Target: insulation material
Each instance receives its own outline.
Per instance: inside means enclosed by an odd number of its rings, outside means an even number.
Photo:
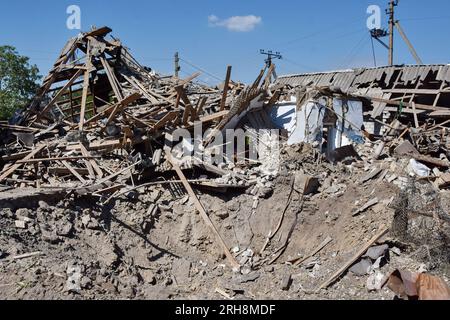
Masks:
[[[364,141],[360,130],[364,124],[363,119],[363,106],[361,101],[347,100],[347,101],[335,98],[333,101],[333,106],[334,110],[338,116],[338,120],[335,128],[331,128],[329,132],[329,151],[355,143],[363,143]]]
[[[292,96],[291,101],[284,101],[277,104],[271,110],[269,115],[272,121],[277,127],[282,128],[286,130],[291,134],[295,128],[296,122],[296,98]]]
[[[325,99],[321,98],[319,102],[311,101],[302,106],[301,110],[297,112],[296,119],[296,123],[294,131],[290,135],[288,141],[289,145],[295,144],[303,142],[312,143],[316,141],[321,142],[322,138],[323,125],[323,121],[326,109],[325,106]]]

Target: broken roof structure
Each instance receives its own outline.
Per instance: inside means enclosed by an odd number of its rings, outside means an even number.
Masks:
[[[363,68],[348,70],[280,76],[277,82],[284,85],[289,85],[293,87],[302,86],[336,87],[345,92],[370,97],[373,103],[371,113],[374,118],[381,116],[389,101],[403,102],[408,107],[404,112],[412,112],[410,105],[414,102],[419,113],[432,112],[431,116],[449,116],[450,96],[450,65],[412,65],[410,66],[392,66],[373,68]],[[393,111],[392,107],[386,110]]]

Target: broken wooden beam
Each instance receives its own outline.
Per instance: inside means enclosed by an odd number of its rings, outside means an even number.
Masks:
[[[2,173],[0,176],[0,182],[1,182],[6,178],[11,175],[15,171],[23,165],[23,163],[16,163]],[[29,160],[31,159],[42,151],[47,145],[43,144],[38,146],[26,156],[23,160]]]
[[[389,231],[389,228],[383,226],[377,234],[371,239],[354,255],[337,271],[324,282],[320,285],[316,291],[317,294],[319,291],[328,287],[333,283],[345,272],[363,255],[365,254],[370,247]]]
[[[226,110],[225,109],[225,107],[228,94],[229,86],[229,84],[231,76],[232,66],[228,66],[227,69],[226,79],[225,79],[223,92],[222,99],[220,105],[220,111]]]
[[[97,156],[72,156],[70,157],[59,157],[47,158],[31,159],[27,159],[19,160],[15,163],[20,164],[24,164],[37,163],[51,161],[67,161],[76,160],[93,159],[97,159],[101,157]]]
[[[210,219],[206,211],[196,195],[194,191],[188,182],[181,169],[172,157],[170,148],[166,148],[165,152],[167,159],[175,170],[185,188],[194,204],[204,221],[210,228],[213,232],[218,240],[220,245],[233,268],[240,268],[240,264],[236,260],[225,243],[223,239],[220,235],[218,231]]]

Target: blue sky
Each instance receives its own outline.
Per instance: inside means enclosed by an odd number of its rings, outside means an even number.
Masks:
[[[306,1],[226,0],[172,0],[156,1],[130,0],[126,1],[86,0],[47,0],[33,1],[17,0],[3,4],[0,14],[0,45],[6,44],[15,46],[21,54],[29,56],[32,63],[37,64],[43,74],[47,73],[67,39],[77,34],[78,30],[69,30],[66,26],[66,8],[72,4],[80,6],[82,14],[82,29],[87,30],[93,25],[100,27],[106,25],[113,29],[113,35],[121,39],[140,62],[162,73],[173,73],[173,55],[177,50],[184,60],[207,71],[200,79],[209,83],[217,83],[216,78],[224,79],[227,65],[233,65],[233,79],[248,82],[253,81],[264,62],[264,57],[259,54],[260,49],[280,51],[285,58],[277,62],[278,74],[284,74],[332,70],[374,65],[371,43],[366,23],[368,6],[374,4],[382,8],[382,25],[387,26],[387,18],[384,12],[388,0],[348,0],[344,1],[324,0]],[[446,34],[450,28],[450,0],[401,0],[396,15],[424,63],[450,63],[450,43]],[[395,62],[411,64],[415,62],[397,33]],[[375,42],[378,66],[387,63],[387,51]],[[182,61],[182,76],[196,72],[195,68]]]

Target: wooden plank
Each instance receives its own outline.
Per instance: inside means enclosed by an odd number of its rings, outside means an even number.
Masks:
[[[104,36],[113,31],[111,30],[113,29],[109,29],[111,28],[105,26],[94,30],[85,34],[84,37],[84,38],[100,36]]]
[[[209,115],[205,116],[200,118],[200,121],[204,123],[207,122],[209,122],[215,120],[220,119],[228,115],[230,111],[228,110],[224,110],[220,112],[219,112]]]
[[[61,90],[58,91],[58,92],[49,103],[41,112],[38,116],[38,119],[44,114],[52,107],[54,106],[56,102],[67,89],[71,87],[71,86],[77,78],[78,79],[83,72],[82,68],[81,70],[80,68],[71,79],[63,86]]]
[[[173,120],[177,117],[178,113],[178,112],[173,111],[168,113],[160,120],[160,121],[155,124],[153,130],[157,130],[163,127],[169,122]]]
[[[98,166],[95,160],[94,159],[90,159],[85,161],[89,172],[89,174],[94,180],[96,176],[95,173],[96,172],[99,178],[100,178],[103,176],[103,172],[102,171]],[[82,155],[86,157],[90,157],[91,155],[89,152],[81,142],[80,144],[79,144]]]
[[[9,168],[5,170],[2,173],[0,177],[0,182],[1,182],[16,171],[18,169],[22,166],[23,166],[23,163],[16,163]],[[23,160],[29,160],[31,159],[42,151],[46,146],[47,145],[43,144],[38,146],[26,156]]]
[[[354,255],[337,271],[331,276],[323,283],[319,287],[316,291],[317,294],[321,290],[326,288],[334,282],[363,255],[370,247],[384,235],[388,232],[389,228],[383,226],[377,234],[370,240]]]
[[[438,94],[437,94],[433,103],[433,106],[436,106],[438,103],[442,93],[446,92],[447,93],[450,91],[446,90],[448,91],[443,91],[443,90],[446,85],[446,81],[442,81],[440,88],[440,90]]]
[[[98,151],[103,150],[109,150],[121,147],[123,143],[122,140],[117,139],[115,140],[100,141],[92,142],[89,146],[89,150],[94,150]],[[80,148],[79,144],[75,144],[77,145],[71,145],[65,146],[66,150],[79,150]]]
[[[9,155],[2,156],[1,159],[6,162],[18,160],[22,159],[26,156],[32,152],[30,151],[24,151],[26,152],[22,152]]]
[[[441,117],[446,118],[450,117],[450,110],[444,111],[445,110],[441,111],[435,111],[430,113],[429,116],[432,117]]]
[[[313,257],[318,253],[324,249],[328,244],[332,242],[333,239],[332,238],[328,236],[314,251],[305,257],[303,258],[290,261],[288,261],[292,263],[296,266],[298,266],[300,265],[307,260]]]
[[[251,89],[256,89],[259,85],[261,81],[261,80],[263,77],[266,70],[266,68],[264,68],[264,70],[263,68],[255,81],[252,86]]]
[[[73,174],[78,180],[84,184],[86,183],[86,181],[70,164],[66,161],[64,160],[60,162]]]
[[[201,75],[201,72],[197,72],[187,78],[178,82],[178,86],[182,86],[183,87],[190,82],[196,78]],[[170,99],[174,98],[177,94],[176,92],[169,96],[169,100]]]
[[[221,111],[225,110],[225,106],[229,88],[229,84],[231,76],[232,66],[228,66],[227,69],[226,79],[225,79],[223,92],[222,99],[220,105],[220,111]]]
[[[159,102],[154,96],[147,92],[147,91],[144,86],[143,87],[135,77],[131,77],[131,78],[125,75],[122,76],[134,87],[134,88],[138,90],[153,104],[158,104]]]
[[[65,167],[52,167],[47,169],[48,173],[55,175],[64,175],[71,174],[71,171]],[[89,173],[90,172],[86,169],[82,168],[72,168],[76,171],[81,175],[88,175]]]
[[[139,93],[134,93],[132,94],[121,101],[114,107],[110,115],[109,116],[107,121],[105,125],[108,125],[113,119],[118,111],[119,111],[124,107],[131,103],[132,103],[141,97],[141,94]]]
[[[271,66],[270,66],[265,79],[264,82],[264,88],[267,90],[269,88],[271,81],[272,74],[274,73],[275,69],[275,64],[271,64]]]
[[[404,93],[408,94],[425,95],[436,95],[443,92],[448,92],[450,91],[445,91],[441,89],[382,89],[383,92],[394,93],[400,94]]]
[[[411,105],[412,105],[414,120],[416,129],[417,128],[419,128],[418,116],[417,115],[415,102],[412,102]]]
[[[203,109],[206,103],[208,98],[207,97],[203,97],[199,102],[197,106],[195,111],[196,117],[195,121],[196,120],[197,120],[202,113],[203,111]]]
[[[178,94],[177,101],[177,105],[179,102],[180,97],[183,101],[185,105],[185,108],[183,113],[182,120],[183,125],[187,125],[188,118],[189,118],[192,113],[193,109],[192,105],[183,87],[184,86],[178,86],[175,88]]]
[[[223,239],[220,235],[218,231],[210,219],[206,211],[193,190],[177,163],[172,158],[170,149],[166,147],[165,153],[168,160],[172,165],[189,195],[195,206],[199,212],[205,223],[212,231],[215,235],[218,241],[230,263],[233,268],[240,268],[240,264],[236,260],[225,243]]]
[[[2,128],[9,129],[13,131],[17,131],[26,132],[35,133],[41,130],[39,130],[39,129],[27,127],[19,126],[15,125],[1,124],[0,122],[0,128]]]
[[[19,164],[34,163],[38,163],[48,161],[64,161],[62,160],[68,161],[73,160],[77,160],[92,159],[99,158],[101,157],[97,157],[89,156],[90,157],[82,156],[73,156],[69,157],[59,157],[47,158],[22,160],[19,160],[15,163]]]
[[[83,88],[81,104],[80,118],[79,127],[79,131],[83,131],[84,124],[85,118],[85,111],[87,99],[89,83],[91,63],[91,59],[89,51],[90,51],[90,43],[88,39],[87,49],[86,60],[86,70],[84,74]]]
[[[99,166],[98,165],[95,159],[92,159],[88,161],[97,174],[98,177],[101,178],[103,177],[103,172]],[[80,147],[81,153],[85,156],[89,156],[91,155],[84,145],[80,143]]]
[[[384,98],[379,98],[367,96],[361,96],[361,95],[357,97],[364,98],[365,98],[372,101],[381,102],[392,105],[400,106],[402,104],[404,106],[412,108],[412,107],[411,103],[402,102],[398,101],[383,99]],[[416,109],[428,110],[432,111],[445,110],[449,110],[447,109],[449,108],[429,106],[431,105],[418,104],[416,103],[415,105]]]
[[[123,100],[123,96],[118,85],[118,82],[113,70],[109,64],[104,57],[100,57],[100,60],[106,73],[107,77],[112,88],[117,99],[117,101],[119,101]]]

